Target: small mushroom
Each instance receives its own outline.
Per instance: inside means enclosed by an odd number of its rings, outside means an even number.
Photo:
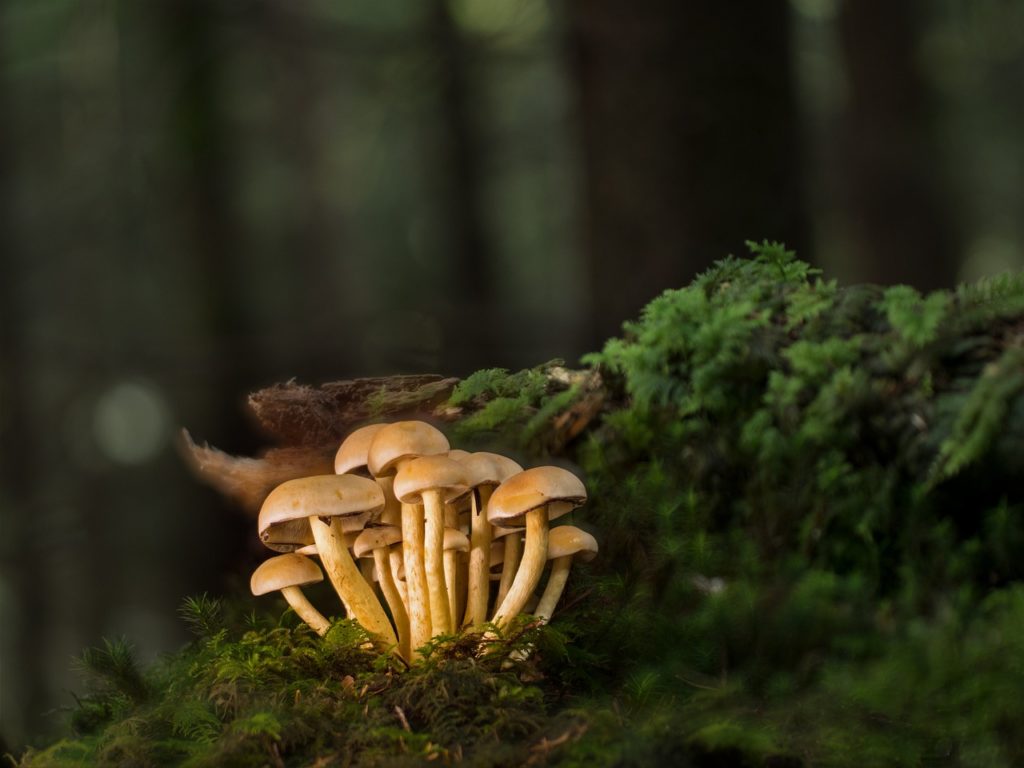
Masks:
[[[592,535],[574,526],[564,525],[551,529],[549,533],[548,550],[548,558],[552,564],[547,583],[539,601],[533,612],[545,622],[549,620],[564,590],[573,560],[588,562],[596,557],[598,550],[598,543]]]
[[[353,430],[341,443],[336,453],[334,464],[335,474],[362,474],[369,477],[368,462],[368,455],[370,446],[377,433],[387,425],[383,424],[372,424]]]
[[[367,528],[359,534],[354,543],[354,553],[357,558],[370,558],[375,567],[376,576],[382,592],[390,609],[398,635],[400,653],[405,659],[410,660],[409,620],[404,602],[393,578],[389,556],[390,546],[401,542],[401,529],[396,526],[380,526]]]
[[[319,567],[309,558],[293,553],[274,556],[260,564],[252,575],[250,583],[252,594],[258,597],[273,591],[279,591],[297,615],[319,635],[325,635],[331,623],[313,606],[301,591],[301,587],[323,581],[323,575]]]
[[[504,551],[502,565],[497,594],[495,600],[495,608],[504,600],[515,576],[521,558],[523,545],[523,529],[516,527],[491,526],[491,533],[492,541],[500,543]]]
[[[404,504],[422,504],[424,509],[424,538],[423,555],[428,588],[429,606],[433,636],[451,633],[454,629],[446,590],[444,567],[444,523],[445,501],[465,493],[467,486],[466,469],[459,463],[442,455],[420,457],[404,463],[395,476],[394,491],[397,498]],[[410,565],[407,561],[406,568],[408,574]]]
[[[498,625],[505,625],[522,611],[540,580],[547,557],[549,521],[566,513],[586,502],[586,490],[579,478],[562,468],[548,466],[528,469],[505,480],[492,494],[488,508],[488,518],[491,523],[511,527],[525,526],[526,532],[522,559],[511,587],[495,611],[494,620]]]
[[[449,603],[449,612],[452,617],[457,616],[460,590],[460,582],[458,576],[458,569],[459,553],[465,553],[469,551],[470,542],[466,534],[456,528],[446,528],[444,532],[444,572],[446,589]]]
[[[522,467],[513,460],[495,453],[477,452],[458,459],[466,467],[469,477],[469,484],[473,490],[470,496],[470,546],[466,608],[463,624],[478,627],[487,621],[489,591],[488,556],[493,535],[492,527],[487,519],[486,508],[493,490],[507,478],[522,471]],[[510,554],[518,561],[518,555],[514,545],[510,545]],[[510,584],[514,565],[509,570],[508,584]]]
[[[260,511],[260,531],[264,540],[279,528],[298,529],[304,524],[310,528],[325,571],[350,617],[358,622],[379,641],[390,646],[397,646],[397,637],[380,603],[356,566],[345,544],[346,527],[352,527],[351,520],[364,521],[366,516],[384,507],[384,499],[379,487],[372,480],[354,475],[323,475],[290,480],[280,485],[269,494]]]
[[[424,558],[425,521],[421,505],[402,503],[401,515],[403,559],[406,571],[407,607],[410,624],[410,644],[413,652],[429,640],[432,634],[429,594]],[[420,456],[446,454],[450,447],[447,438],[436,428],[422,421],[400,421],[387,425],[376,434],[371,442],[368,454],[368,467],[373,477],[380,478],[396,474],[403,464]]]

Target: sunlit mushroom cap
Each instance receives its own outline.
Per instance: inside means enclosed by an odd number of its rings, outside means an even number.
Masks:
[[[545,466],[529,469],[509,477],[496,488],[489,501],[487,511],[489,523],[512,527],[525,525],[525,517],[528,512],[546,505],[549,520],[560,516],[583,504],[587,497],[586,490],[581,480],[572,473],[559,467]]]
[[[341,443],[336,453],[334,465],[336,475],[358,472],[366,470],[370,445],[376,434],[387,424],[371,424],[357,429],[350,433]]]
[[[472,455],[470,452],[460,449],[454,448],[449,450],[448,457],[456,461],[463,462]]]
[[[287,552],[314,542],[308,520],[310,516],[325,517],[339,517],[344,531],[360,530],[370,516],[384,508],[384,495],[374,480],[354,475],[321,475],[290,480],[278,486],[268,495],[261,508],[258,521],[259,536],[265,545],[278,551]]]
[[[442,455],[419,457],[405,463],[396,475],[393,488],[396,497],[404,504],[421,504],[423,493],[430,490],[440,490],[444,499],[455,498],[464,493],[467,487],[466,471],[462,464]]]
[[[452,550],[463,552],[468,552],[470,547],[470,542],[468,536],[460,530],[450,528],[446,528],[444,532],[444,540],[443,549],[447,551]]]
[[[376,433],[370,445],[368,456],[368,469],[375,476],[395,473],[398,463],[406,459],[421,456],[428,456],[448,453],[450,446],[448,440],[440,431],[428,423],[420,421],[399,421],[387,425]]]
[[[589,562],[595,558],[598,551],[598,545],[596,539],[590,534],[575,526],[563,525],[551,529],[549,533],[548,550],[548,559],[554,559],[567,556],[575,556],[575,559],[585,562]]]
[[[482,485],[492,485],[497,486],[510,477],[523,471],[523,467],[510,458],[495,453],[485,452],[475,452],[461,462],[467,467],[471,486],[476,487]]]
[[[353,549],[355,556],[360,558],[372,556],[374,550],[392,545],[402,541],[402,535],[401,528],[394,526],[382,526],[364,529],[354,541]]]
[[[250,584],[252,593],[257,596],[289,587],[299,587],[323,581],[323,575],[319,567],[310,559],[299,554],[291,553],[272,557],[261,564],[252,575]]]

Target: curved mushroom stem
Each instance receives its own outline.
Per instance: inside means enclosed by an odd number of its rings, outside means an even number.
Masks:
[[[516,576],[522,550],[522,543],[518,532],[504,536],[504,555],[503,566],[497,594],[495,601],[495,608],[501,605],[511,587],[514,577]]]
[[[458,550],[445,550],[443,558],[444,573],[449,615],[453,617],[457,615],[458,601]],[[449,632],[454,631],[454,626],[450,626]]]
[[[403,556],[401,543],[391,547],[388,552],[392,576],[392,579],[396,586],[406,610],[407,618],[409,609],[407,587],[404,578],[399,578],[405,574],[402,573],[403,563]]]
[[[373,555],[378,577],[378,583],[391,611],[392,616],[397,631],[400,655],[408,661],[410,656],[409,621],[405,606],[392,575],[388,547],[379,547],[373,551]]]
[[[423,509],[421,505],[402,504],[402,514],[403,558],[406,575],[408,616],[410,624],[410,636],[411,652],[415,656],[418,649],[431,639],[431,616],[427,580],[424,565],[424,539],[425,529]]]
[[[539,582],[547,559],[548,537],[549,532],[547,506],[528,511],[526,515],[526,536],[522,559],[511,586],[494,614],[494,622],[500,626],[506,625],[522,611]]]
[[[482,626],[487,620],[488,601],[490,592],[489,563],[492,529],[484,511],[492,491],[489,486],[481,486],[471,494],[471,536],[469,560],[467,605],[464,621],[465,625],[476,627]],[[477,504],[477,491],[480,495],[480,505]]]
[[[567,555],[553,560],[547,583],[539,602],[532,612],[545,623],[549,620],[564,590],[570,572],[573,555]]]
[[[330,622],[311,604],[299,587],[291,586],[280,590],[285,599],[296,614],[320,636],[325,635],[330,626]]]
[[[432,635],[450,634],[452,630],[447,591],[445,584],[444,559],[444,503],[439,490],[425,490],[422,495],[424,504],[425,520],[423,554],[427,581],[432,629]]]
[[[344,544],[344,534],[339,523],[334,519],[329,526],[317,517],[310,517],[310,524],[324,570],[342,601],[349,616],[360,624],[379,642],[389,647],[397,646],[397,638],[384,610],[370,587],[363,578]]]

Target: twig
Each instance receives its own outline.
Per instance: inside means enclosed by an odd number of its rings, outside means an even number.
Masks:
[[[411,733],[412,731],[404,712],[400,706],[395,705],[394,710],[404,730]]]

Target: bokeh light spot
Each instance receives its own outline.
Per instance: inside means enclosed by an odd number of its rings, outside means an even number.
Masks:
[[[93,416],[93,432],[97,447],[106,458],[121,464],[136,465],[144,463],[154,458],[165,444],[169,431],[168,409],[163,397],[155,386],[143,382],[131,381],[118,383],[103,394],[97,401]]]

